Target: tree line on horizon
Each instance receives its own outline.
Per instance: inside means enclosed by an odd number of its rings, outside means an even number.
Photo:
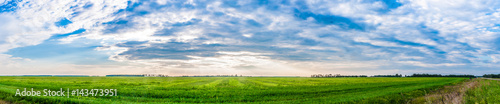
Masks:
[[[347,75],[333,74],[314,74],[310,76],[316,78],[325,77],[369,77],[366,75]]]
[[[500,74],[484,74],[483,77],[488,78],[500,78]]]
[[[452,74],[448,75],[435,74],[431,74],[424,73],[420,74],[414,74],[407,76],[405,74],[405,77],[473,77],[473,78],[476,76],[472,75],[465,74],[463,75],[456,75]]]
[[[466,75],[468,74],[460,75],[456,75],[452,74],[448,75],[434,74],[429,74],[425,73],[419,74],[421,73],[414,73],[416,74],[408,75],[404,75],[404,77],[468,77],[475,78],[475,76],[473,75]],[[369,77],[366,75],[349,75],[331,74],[314,74],[310,76],[314,78],[332,77]],[[403,77],[403,75],[401,74],[396,74],[394,75],[374,75],[370,77]],[[500,78],[500,74],[497,75],[493,74],[487,74],[493,78]],[[485,75],[486,77],[486,74]]]
[[[402,74],[397,74],[393,75],[375,75],[371,77],[402,77]]]

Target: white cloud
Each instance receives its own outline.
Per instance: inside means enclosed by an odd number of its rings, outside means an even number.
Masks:
[[[379,1],[375,2],[369,2],[361,0],[340,1],[322,0],[307,0],[307,4],[309,8],[312,12],[320,14],[327,14],[344,16],[351,17],[359,18],[360,17],[364,17],[367,15],[373,15],[377,14],[377,10],[385,8],[382,2]]]
[[[254,35],[252,34],[243,34],[242,36],[249,38],[250,38]]]
[[[70,1],[61,1],[39,0],[33,1],[22,1],[16,4],[19,6],[13,13],[4,13],[0,14],[3,19],[8,18],[8,23],[4,24],[0,24],[0,27],[8,31],[2,31],[1,40],[5,42],[0,42],[2,48],[1,53],[13,48],[34,45],[40,44],[44,40],[55,34],[69,33],[78,29],[83,28],[91,29],[96,23],[101,23],[115,19],[110,15],[120,9],[124,9],[127,5],[125,0],[116,0],[94,1],[96,0],[88,1],[80,1],[76,2]],[[54,23],[64,18],[68,18],[72,23],[65,27],[56,27]],[[91,7],[83,9],[82,6],[87,4],[92,4]]]
[[[5,5],[3,4],[7,2],[11,0],[0,0],[0,4],[3,5]]]
[[[445,66],[458,66],[465,65],[467,64],[455,63],[447,63],[433,64],[429,64],[417,61],[398,61],[400,62],[396,62],[398,63],[410,65],[425,67],[430,67]]]
[[[178,72],[180,70],[188,71],[190,75],[191,74],[234,74],[257,75],[302,75],[303,72],[311,73],[306,70],[298,69],[290,66],[284,61],[271,59],[270,57],[260,55],[265,55],[269,53],[240,52],[217,52],[222,55],[211,57],[187,56],[193,59],[188,60],[158,59],[150,59],[132,60],[128,60],[127,56],[118,56],[124,58],[116,58],[113,60],[118,60],[126,62],[135,63],[162,69],[169,69],[161,71],[166,72],[172,75],[181,75],[186,73]],[[198,72],[190,72],[190,69],[192,71],[194,70]]]

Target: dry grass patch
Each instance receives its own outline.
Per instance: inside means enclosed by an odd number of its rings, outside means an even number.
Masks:
[[[0,104],[10,104],[10,103],[6,101],[0,100]]]
[[[468,81],[460,83],[456,85],[449,86],[445,86],[443,89],[432,92],[431,92],[425,96],[419,97],[414,99],[409,102],[411,104],[463,104],[465,100],[463,99],[467,91],[480,85],[479,82],[480,79],[473,79]]]

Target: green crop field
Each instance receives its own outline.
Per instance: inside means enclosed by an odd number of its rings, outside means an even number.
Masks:
[[[361,103],[403,103],[418,96],[422,96],[432,90],[437,89],[445,85],[458,83],[465,80],[462,78],[314,78],[248,77],[0,77],[0,99],[10,102],[25,103],[120,103],[225,103]],[[78,89],[117,89],[118,96],[113,96],[101,97],[97,96],[87,97],[76,96],[64,97],[49,97],[45,96],[27,97],[14,96],[17,90],[25,88],[39,90],[47,89],[58,90],[61,88]]]

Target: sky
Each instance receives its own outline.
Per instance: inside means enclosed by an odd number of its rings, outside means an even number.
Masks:
[[[0,0],[0,75],[27,75],[40,74],[63,75],[149,74],[186,75],[211,75],[228,74],[251,75],[304,76],[314,74],[337,74],[360,75],[430,73],[445,74],[470,74],[479,75],[493,73],[500,73],[500,1],[496,0],[138,0]]]

